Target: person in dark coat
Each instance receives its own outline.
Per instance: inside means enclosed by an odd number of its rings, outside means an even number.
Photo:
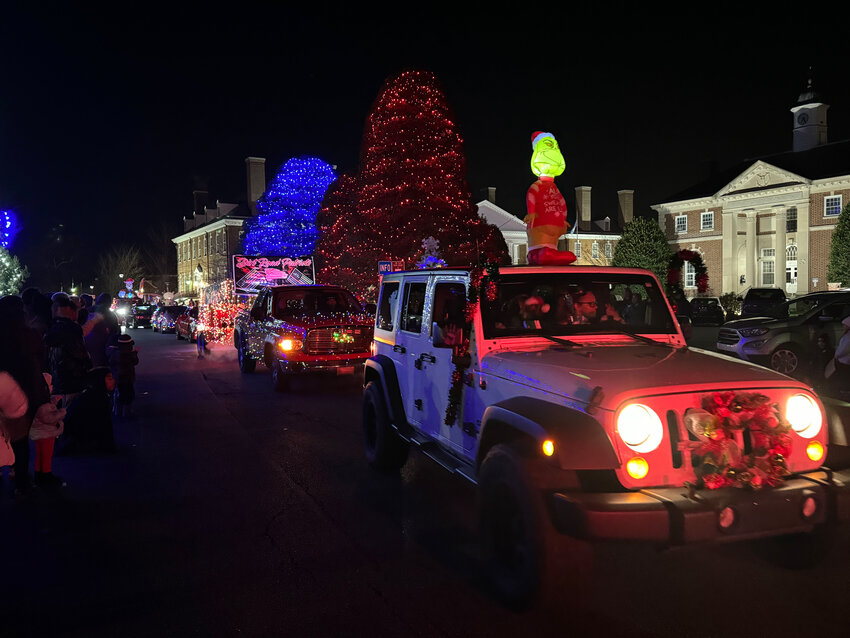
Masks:
[[[89,293],[80,295],[81,306],[78,315],[78,322],[81,326],[86,324],[89,317],[93,310],[93,297]]]
[[[26,322],[25,307],[22,298],[12,295],[0,298],[0,369],[9,373],[22,389],[28,400],[28,410],[22,417],[7,420],[6,425],[15,457],[14,470],[14,485],[17,493],[23,495],[29,491],[32,483],[29,472],[30,456],[29,431],[38,408],[50,401],[50,391],[43,375],[47,362],[46,351],[41,337],[35,329],[29,327]]]
[[[92,366],[92,361],[86,349],[82,334],[82,329],[76,321],[77,310],[74,304],[66,297],[57,297],[53,304],[53,321],[45,336],[45,343],[47,350],[48,369],[52,377],[53,393],[63,395],[65,407],[86,387],[86,374]]]
[[[94,367],[86,374],[86,388],[69,407],[64,422],[64,433],[60,440],[60,447],[56,453],[62,455],[71,455],[77,453],[102,452],[107,453],[115,451],[112,417],[112,394],[115,388],[115,383],[109,367]]]
[[[109,346],[114,344],[120,334],[120,326],[116,315],[111,309],[112,297],[107,293],[102,293],[97,297],[93,311],[89,315],[86,323],[83,327],[83,331],[86,348],[92,360],[93,365],[97,367],[108,367],[106,351]]]
[[[118,337],[117,344],[108,348],[107,352],[110,370],[115,381],[117,390],[114,403],[114,414],[120,417],[131,416],[131,405],[135,397],[134,385],[135,381],[135,366],[139,364],[138,350],[134,348],[134,341],[127,333]]]

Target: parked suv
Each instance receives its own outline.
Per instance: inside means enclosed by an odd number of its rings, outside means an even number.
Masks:
[[[803,534],[794,540],[804,544],[823,536],[812,534],[837,520],[847,498],[845,474],[819,471],[828,438],[823,406],[807,385],[776,372],[705,351],[689,349],[657,278],[649,271],[622,267],[502,267],[494,287],[486,285],[465,321],[470,273],[460,269],[390,273],[382,277],[374,329],[374,355],[366,361],[362,415],[366,461],[378,469],[398,470],[406,461],[410,444],[477,487],[480,529],[491,582],[497,593],[512,603],[528,602],[543,592],[562,592],[583,580],[595,540],[639,541],[665,546]],[[730,472],[708,464],[710,441],[726,450],[720,456],[728,465],[758,456],[785,477],[778,490],[761,481],[763,466],[741,465]],[[766,429],[781,425],[784,456],[765,443]],[[621,300],[626,287],[640,299],[624,314]],[[758,424],[752,404],[774,415]]]
[[[726,313],[720,301],[720,297],[697,297],[691,300],[691,320],[694,325],[702,325],[706,324],[710,325],[719,326],[723,324],[726,320]]]
[[[779,305],[772,310],[773,317],[754,317],[736,320],[726,323],[718,332],[717,350],[766,366],[787,375],[800,375],[808,373],[807,364],[817,347],[817,337],[821,334],[826,334],[832,347],[836,345],[843,331],[841,319],[850,313],[850,292],[835,291],[815,293],[804,295]]]
[[[758,316],[770,316],[772,310],[780,304],[786,301],[786,296],[783,290],[776,288],[752,288],[748,290],[743,299],[740,315],[742,318]]]

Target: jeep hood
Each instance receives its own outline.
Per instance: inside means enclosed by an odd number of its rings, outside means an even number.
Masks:
[[[790,378],[763,367],[726,356],[695,348],[670,348],[639,343],[617,343],[613,344],[570,347],[553,344],[532,349],[491,352],[481,359],[481,372],[548,393],[559,395],[584,403],[588,403],[595,388],[601,388],[601,407],[613,410],[626,398],[666,393],[732,390],[750,387],[805,386]]]

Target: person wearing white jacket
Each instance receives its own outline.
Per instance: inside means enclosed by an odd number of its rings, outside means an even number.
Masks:
[[[4,420],[9,419],[16,419],[22,417],[28,410],[28,400],[20,386],[8,372],[0,371],[0,467],[13,464],[15,459],[9,440],[9,436],[4,427]]]

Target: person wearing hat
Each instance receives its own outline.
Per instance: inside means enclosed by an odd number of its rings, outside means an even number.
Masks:
[[[134,385],[135,381],[135,366],[139,364],[138,351],[133,340],[129,334],[121,334],[114,345],[107,347],[107,356],[111,372],[116,384],[116,390],[114,394],[114,416],[131,416],[131,406],[135,397]]]

